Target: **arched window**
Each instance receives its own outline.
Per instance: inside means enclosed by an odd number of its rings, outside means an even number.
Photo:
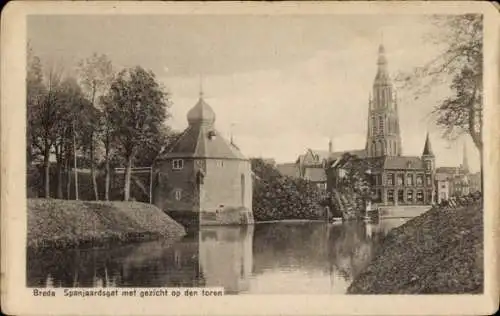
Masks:
[[[372,135],[378,134],[377,133],[377,126],[375,117],[372,117]]]
[[[384,118],[381,116],[379,116],[379,133],[382,134],[384,133]]]
[[[424,194],[423,190],[418,190],[416,195],[416,199],[418,203],[424,203]]]
[[[407,174],[407,180],[406,182],[408,186],[412,186],[413,184],[413,175],[411,174]]]

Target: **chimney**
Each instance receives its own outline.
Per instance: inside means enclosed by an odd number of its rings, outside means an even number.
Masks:
[[[333,152],[333,148],[332,141],[330,138],[329,142],[328,146],[329,144],[328,150],[330,154]]]

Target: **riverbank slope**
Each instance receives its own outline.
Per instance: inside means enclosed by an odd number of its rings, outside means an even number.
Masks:
[[[186,233],[184,228],[159,209],[152,205],[138,202],[97,202],[44,199],[28,199],[28,231],[27,242],[28,248],[34,249],[48,247],[62,247],[92,245],[97,245],[109,242],[126,242],[161,238],[176,239],[182,237]]]
[[[403,225],[390,231],[384,240],[378,253],[370,265],[353,281],[348,290],[348,294],[444,294],[483,293],[483,205],[479,204],[453,209],[433,209],[409,221]]]

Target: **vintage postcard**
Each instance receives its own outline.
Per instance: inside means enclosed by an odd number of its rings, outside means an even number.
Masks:
[[[495,313],[499,299],[497,267],[499,116],[498,9],[486,2],[191,2],[92,2],[20,1],[7,4],[1,15],[1,50],[2,312],[14,315],[409,315],[474,315]]]

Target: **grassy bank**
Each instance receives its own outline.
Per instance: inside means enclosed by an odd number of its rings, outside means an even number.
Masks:
[[[476,204],[471,206],[454,209],[433,209],[392,230],[385,238],[380,250],[366,270],[357,277],[348,289],[348,293],[353,294],[442,294],[483,293],[483,213],[482,204]]]
[[[152,205],[136,202],[96,202],[43,199],[28,199],[28,230],[27,243],[29,248],[33,249],[49,247],[93,246],[109,242],[125,242],[156,239],[161,238],[179,238],[185,234],[184,228],[159,209]]]

